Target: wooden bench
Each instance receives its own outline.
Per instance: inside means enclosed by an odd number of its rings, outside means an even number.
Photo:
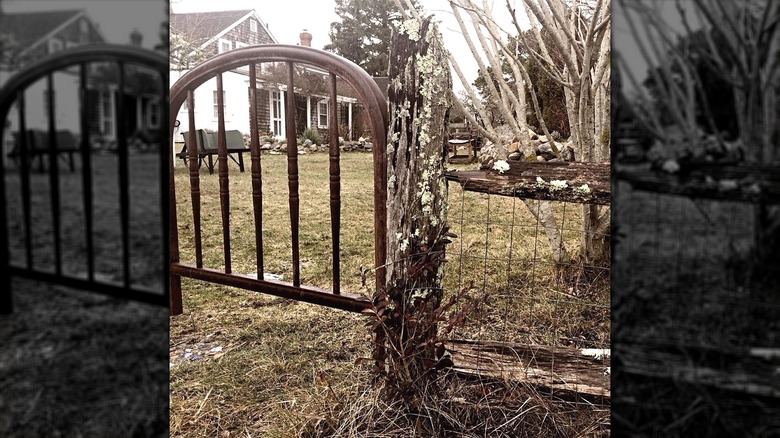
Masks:
[[[36,157],[38,158],[38,167],[40,172],[44,172],[44,157],[49,154],[49,137],[47,132],[41,130],[31,129],[26,131],[26,140],[25,149],[29,158],[28,162],[31,166]],[[54,146],[58,156],[64,160],[68,164],[71,171],[75,171],[73,154],[80,151],[76,137],[72,132],[65,130],[56,131]],[[22,137],[21,132],[13,132],[13,147],[8,156],[18,163],[21,157],[22,145]]]
[[[448,155],[448,162],[453,163],[467,163],[476,161],[478,155],[478,151],[481,146],[482,138],[473,130],[465,124],[450,124],[450,133],[448,143],[448,150],[452,155]],[[467,146],[469,149],[466,155],[459,155],[458,149],[463,146]]]
[[[207,160],[207,167],[210,174],[214,173],[215,164],[213,158],[218,152],[218,132],[207,132],[203,129],[195,130],[195,135],[198,153],[199,166],[203,164],[204,159]],[[244,172],[244,166],[243,153],[251,152],[245,145],[243,136],[239,130],[231,130],[225,132],[228,157],[238,165],[241,172]],[[183,132],[184,146],[181,151],[177,153],[177,157],[183,160],[186,166],[188,159],[189,132]],[[237,154],[239,159],[237,159],[231,154]]]

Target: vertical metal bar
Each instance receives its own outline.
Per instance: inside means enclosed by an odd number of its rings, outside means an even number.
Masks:
[[[299,194],[298,157],[295,120],[294,81],[294,66],[292,62],[287,62],[288,66],[288,81],[286,95],[286,106],[285,110],[287,145],[289,201],[290,209],[292,254],[293,274],[293,286],[300,286],[299,236]]]
[[[124,62],[118,61],[118,87],[116,120],[117,134],[117,147],[119,166],[119,182],[120,214],[122,237],[122,261],[123,283],[126,288],[130,287],[131,280],[130,276],[129,207],[129,166],[127,142],[125,127],[124,105],[125,77]]]
[[[80,63],[80,97],[81,147],[82,175],[82,184],[84,211],[85,227],[85,235],[87,259],[87,273],[89,282],[94,281],[95,262],[94,249],[93,226],[93,203],[92,180],[92,169],[90,143],[89,131],[88,114],[89,103],[87,81],[87,63]]]
[[[217,73],[217,94],[218,116],[218,139],[217,143],[218,163],[218,172],[222,220],[225,273],[231,273],[230,229],[229,218],[229,181],[227,155],[226,134],[224,116],[224,106],[223,85],[222,72]]]
[[[55,263],[55,271],[58,276],[62,274],[61,233],[60,210],[59,183],[59,175],[57,159],[57,146],[55,112],[55,105],[53,79],[53,73],[48,73],[47,77],[48,129],[48,141],[50,194],[54,241]]]
[[[330,191],[330,204],[331,218],[333,269],[333,294],[340,294],[340,209],[341,205],[340,190],[339,136],[337,114],[336,75],[330,72],[330,104],[328,121],[329,123],[328,133],[329,141],[329,169]]]
[[[199,269],[203,267],[202,246],[201,219],[201,200],[199,178],[199,153],[196,135],[195,124],[194,107],[195,103],[193,90],[187,90],[188,122],[189,128],[187,142],[187,147],[190,181],[190,193],[192,202],[193,220],[194,238],[196,265]]]
[[[33,269],[33,253],[32,236],[31,213],[30,168],[32,164],[30,160],[30,153],[26,123],[26,106],[24,90],[18,92],[17,99],[19,123],[19,138],[20,144],[18,145],[21,161],[21,173],[20,171],[23,209],[23,218],[25,233],[25,241],[26,261],[28,269]]]
[[[159,176],[160,202],[160,213],[161,217],[160,228],[161,262],[163,267],[161,279],[164,297],[169,302],[169,313],[172,309],[171,290],[172,277],[170,275],[170,257],[173,250],[171,250],[169,225],[171,221],[170,211],[172,188],[169,184],[169,179],[172,174],[173,155],[172,132],[166,138],[161,134],[159,154],[160,172]],[[161,100],[160,101],[160,134],[165,133],[165,127],[172,127],[170,115],[168,69],[158,69]]]
[[[167,225],[167,235],[169,243],[167,247],[167,260],[163,260],[166,267],[163,271],[165,275],[164,281],[168,281],[167,287],[169,304],[169,315],[178,315],[183,313],[181,282],[181,277],[170,272],[171,264],[179,262],[179,252],[178,223],[176,203],[175,175],[174,170],[175,160],[173,147],[174,147],[173,137],[175,126],[171,121],[175,120],[176,113],[170,114],[174,110],[169,103],[168,108],[168,138],[171,143],[169,149],[162,151],[168,156],[163,158],[164,163],[167,159],[168,167],[167,181],[161,180],[162,189],[164,194],[163,199],[167,205],[163,205],[164,211],[167,211],[167,216],[164,215],[163,225]],[[162,71],[161,76],[164,84],[163,92],[169,95],[168,76],[168,71]],[[169,97],[163,101],[170,103]],[[178,113],[179,108],[174,109]]]
[[[264,271],[262,225],[262,173],[261,156],[259,148],[259,133],[257,115],[257,94],[256,71],[256,64],[252,63],[249,67],[250,77],[250,143],[251,171],[253,204],[255,231],[257,278],[261,280],[264,278]]]
[[[13,311],[12,288],[12,284],[9,266],[10,251],[8,239],[7,218],[7,208],[0,208],[0,289],[0,314],[9,314]],[[6,206],[5,165],[5,154],[0,153],[0,205]],[[0,125],[0,139],[4,138],[5,124],[5,118]],[[21,135],[24,136],[24,131],[21,131]]]

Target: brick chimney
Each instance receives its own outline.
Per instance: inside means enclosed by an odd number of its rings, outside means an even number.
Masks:
[[[140,47],[142,43],[143,36],[137,28],[136,28],[131,32],[130,37],[131,46],[132,45]]]
[[[300,46],[311,47],[312,35],[313,34],[309,33],[305,28],[299,35],[300,39]]]

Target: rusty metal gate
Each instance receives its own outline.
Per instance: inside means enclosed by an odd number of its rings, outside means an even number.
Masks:
[[[213,57],[184,74],[172,87],[170,93],[170,137],[173,137],[176,115],[186,100],[188,120],[181,122],[188,130],[187,144],[197,145],[195,119],[195,88],[216,77],[217,139],[218,171],[224,266],[217,268],[204,266],[202,246],[200,177],[199,172],[199,151],[194,146],[187,149],[193,220],[195,264],[182,263],[179,258],[180,248],[176,207],[176,191],[173,172],[174,154],[171,150],[168,157],[170,176],[170,311],[172,315],[183,313],[181,279],[185,277],[274,295],[355,312],[359,312],[371,306],[370,299],[341,292],[339,251],[340,213],[341,202],[338,122],[336,117],[328,117],[329,172],[333,275],[331,291],[300,284],[298,163],[294,90],[294,65],[308,65],[326,73],[329,79],[329,108],[336,108],[337,77],[351,86],[364,106],[370,124],[373,142],[374,202],[374,260],[377,287],[382,287],[385,279],[386,237],[386,159],[387,105],[382,93],[372,78],[357,65],[333,54],[307,47],[273,44],[236,49]],[[263,214],[262,201],[263,191],[258,120],[258,66],[264,63],[281,63],[287,66],[287,84],[285,121],[286,127],[292,271],[292,283],[264,279],[262,224]],[[223,73],[247,68],[249,86],[250,144],[252,190],[256,260],[256,276],[236,273],[231,268],[230,216],[230,179],[228,171],[228,151],[225,127]]]
[[[7,166],[5,150],[0,156],[0,203],[3,207],[0,222],[0,313],[10,313],[12,309],[11,283],[14,276],[166,306],[168,301],[167,268],[167,229],[161,225],[167,222],[167,168],[159,166],[159,185],[152,189],[160,198],[145,201],[159,205],[160,226],[156,252],[161,254],[161,266],[154,264],[156,270],[161,269],[159,285],[151,288],[139,284],[140,279],[132,276],[132,248],[130,204],[131,196],[128,139],[131,133],[125,130],[127,112],[122,100],[127,98],[128,84],[140,70],[157,79],[158,97],[167,89],[168,59],[156,52],[123,45],[101,44],[80,47],[63,51],[27,66],[12,76],[2,89],[0,96],[0,117],[4,122],[0,129],[0,139],[6,139],[8,125],[6,121],[15,105],[19,129],[13,133],[17,167]],[[89,124],[90,113],[98,104],[95,99],[97,63],[109,66],[118,105],[108,113],[116,130],[116,155],[118,166],[110,177],[116,176],[117,198],[109,200],[119,209],[119,224],[112,229],[119,237],[106,239],[111,246],[119,241],[120,264],[111,274],[122,279],[118,281],[107,281],[104,274],[96,271],[96,245],[101,243],[95,227],[99,215],[96,210],[94,171],[99,167],[93,145],[95,128]],[[46,253],[38,259],[34,258],[33,242],[36,232],[36,214],[31,198],[37,185],[48,186],[49,199],[44,202],[51,211],[53,254]],[[35,131],[28,125],[25,92],[40,79],[45,83],[44,113],[48,129]],[[67,197],[79,205],[83,212],[84,249],[68,248],[63,239],[69,212],[64,209],[63,201]],[[74,105],[78,114],[80,137],[57,126],[58,103],[61,107]],[[55,92],[66,91],[55,85],[54,77],[61,74],[73,77],[73,87],[77,89],[78,102],[56,100]],[[62,267],[69,261],[64,252],[71,249],[86,256],[86,272],[75,275]],[[60,173],[58,162],[67,153],[70,171],[75,174],[74,155],[80,158],[80,184],[70,175]],[[9,209],[9,196],[21,203],[20,223],[10,230],[9,215],[18,213]],[[166,140],[162,135],[158,156],[164,161],[168,150]],[[79,193],[64,191],[61,187],[67,180],[77,188]],[[19,192],[13,191],[6,179],[18,178]],[[19,251],[21,261],[11,260],[12,242]],[[38,157],[40,174],[32,174],[32,161]],[[167,126],[167,115],[160,113],[160,126]],[[50,258],[54,269],[48,269],[42,261]],[[44,159],[48,160],[48,170],[44,170]]]

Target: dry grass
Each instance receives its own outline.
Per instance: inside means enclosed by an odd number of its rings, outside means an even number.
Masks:
[[[0,377],[1,437],[116,436],[164,436],[167,432],[167,402],[168,386],[165,343],[168,331],[167,309],[30,281],[13,281],[15,313],[0,317]],[[131,234],[134,284],[160,288],[161,283],[160,205],[153,202],[160,194],[158,159],[152,155],[131,156]],[[116,155],[94,155],[95,236],[98,279],[121,280],[117,192]],[[86,262],[80,172],[72,173],[61,168],[60,192],[63,198],[59,216],[62,222],[63,271],[70,276],[85,276]],[[34,267],[53,272],[53,236],[47,174],[31,173]],[[6,175],[12,264],[23,266],[26,257],[18,172],[12,168]]]
[[[416,432],[427,437],[438,426],[441,436],[502,436],[560,436],[604,434],[609,412],[593,407],[551,400],[518,383],[475,381],[456,376],[442,377],[443,398],[419,401],[413,406],[389,406],[377,400],[377,389],[371,383],[370,365],[357,359],[369,357],[370,340],[363,316],[192,280],[184,280],[184,314],[171,319],[171,434],[175,436],[410,436]],[[447,291],[471,282],[491,295],[490,305],[456,336],[489,339],[567,344],[573,336],[585,345],[608,344],[608,285],[605,274],[595,281],[600,290],[584,290],[584,284],[556,281],[555,269],[545,261],[545,243],[541,236],[534,260],[535,223],[519,203],[507,198],[491,197],[489,211],[484,196],[450,187],[450,224],[459,237],[450,246],[445,278]],[[342,155],[342,204],[341,253],[343,290],[369,295],[373,287],[371,275],[365,288],[354,274],[360,267],[373,267],[373,202],[370,154],[352,153]],[[299,156],[301,193],[301,272],[303,284],[329,288],[331,279],[329,207],[326,154]],[[291,269],[285,156],[263,156],[263,215],[265,272],[282,275],[288,282]],[[254,273],[254,244],[250,173],[241,173],[231,164],[231,229],[234,272]],[[219,268],[223,265],[217,175],[208,175],[204,167],[200,173],[203,202],[204,266]],[[184,167],[176,168],[182,261],[194,262],[188,174]],[[568,207],[565,229],[576,223],[576,208]],[[203,353],[197,360],[182,359],[187,350]],[[568,245],[576,242],[576,230],[566,231]],[[222,352],[207,353],[219,345]]]

